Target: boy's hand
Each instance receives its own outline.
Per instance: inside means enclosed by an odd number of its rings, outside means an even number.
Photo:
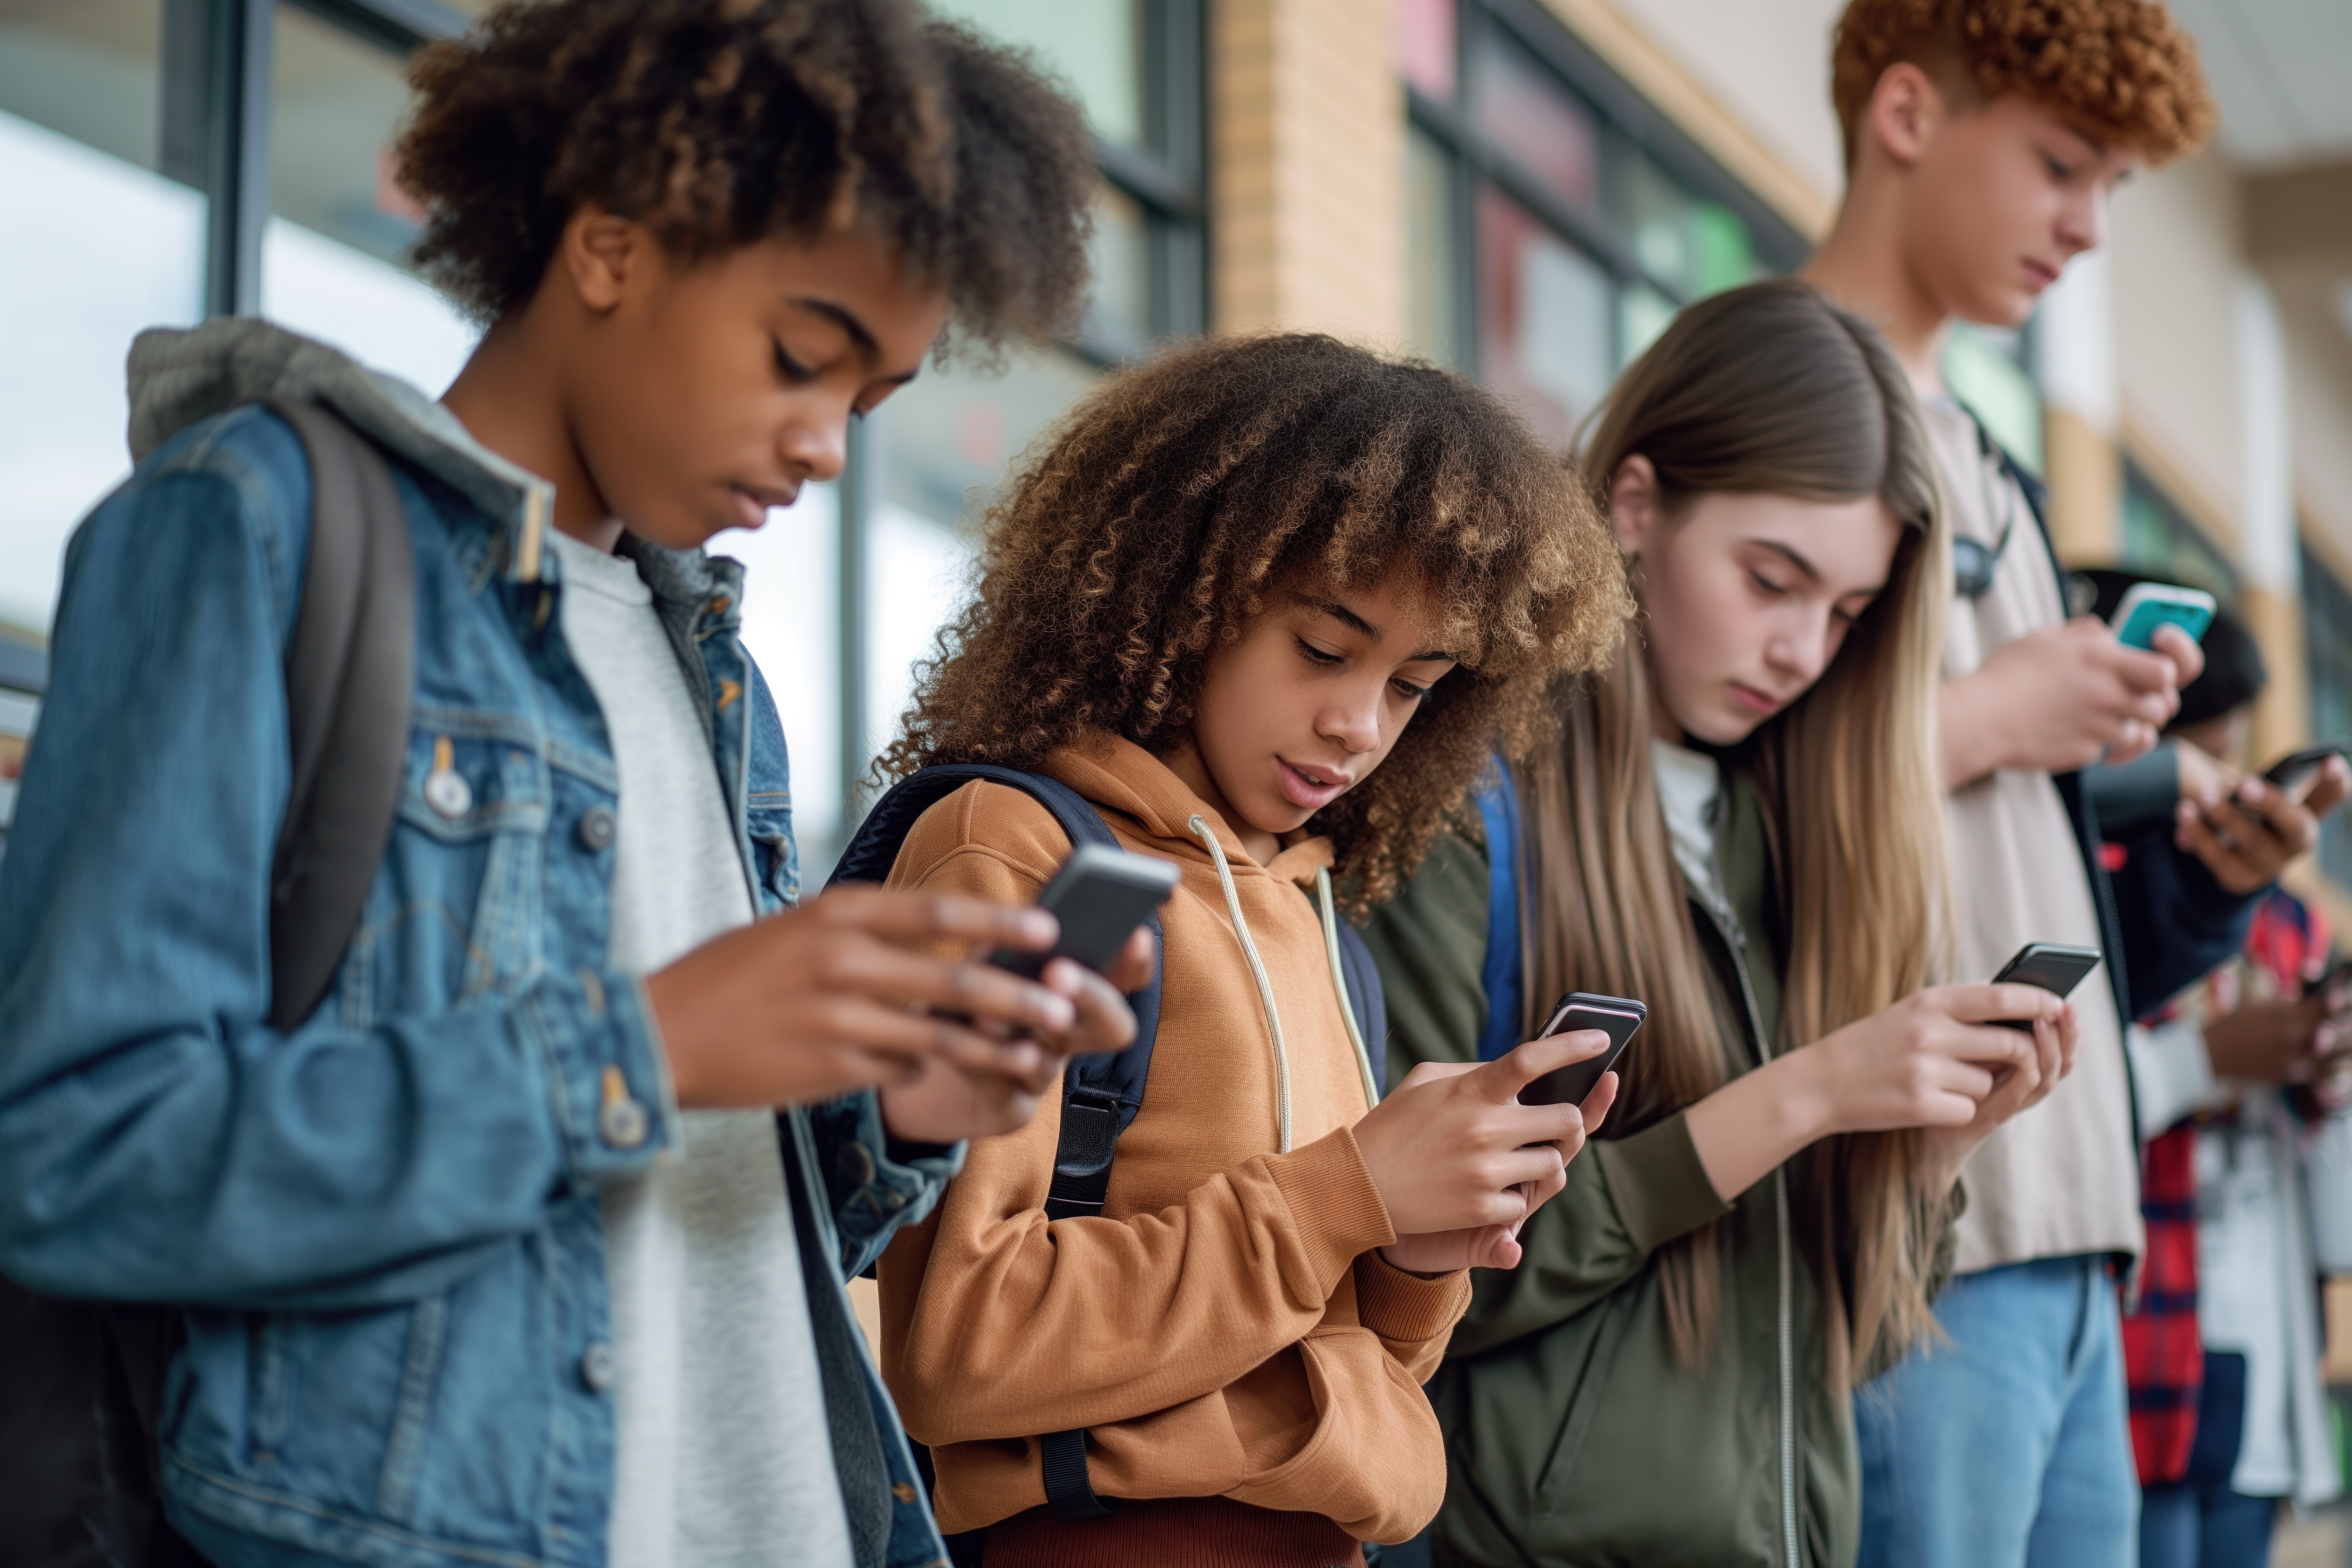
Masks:
[[[1428,1273],[1424,1256],[1466,1256],[1481,1244],[1465,1240],[1431,1245],[1442,1233],[1510,1230],[1512,1237],[1486,1238],[1485,1254],[1517,1258],[1516,1226],[1564,1183],[1564,1166],[1584,1144],[1587,1114],[1575,1105],[1521,1106],[1517,1094],[1541,1074],[1600,1054],[1609,1047],[1605,1032],[1584,1030],[1528,1042],[1496,1061],[1472,1066],[1423,1064],[1355,1125],[1353,1136],[1400,1240],[1382,1251],[1394,1267]],[[1606,1112],[1609,1098],[1596,1089],[1592,1121]]]
[[[2246,777],[2231,795],[2214,791],[2198,799],[2185,795],[2177,807],[2176,844],[2185,851],[2195,854],[2226,889],[2242,896],[2274,882],[2287,866],[2316,845],[2320,820],[2352,794],[2352,771],[2342,757],[2330,757],[2318,771],[2315,779],[2300,799],[2259,777]]]
[[[1034,1065],[1019,1071],[1014,1058],[997,1069],[934,1058],[914,1082],[887,1084],[879,1091],[885,1125],[894,1137],[909,1142],[943,1144],[1013,1131],[1027,1124],[1070,1055],[1121,1050],[1135,1042],[1137,1024],[1123,994],[1141,989],[1150,980],[1157,956],[1149,930],[1137,930],[1107,975],[1097,974],[1067,958],[1047,964],[1041,978],[1047,988],[1071,1000],[1077,1018],[1071,1029],[1030,1043]]]
[[[1957,789],[2002,767],[2052,773],[2074,771],[2100,760],[2122,763],[2147,752],[2178,709],[2178,689],[2202,670],[2201,650],[2176,626],[2160,628],[2155,652],[2125,647],[2102,620],[2082,617],[2019,638],[1998,649],[1976,672],[1944,682],[1939,700],[1939,726],[1947,788]]]
[[[1080,1014],[1071,996],[978,962],[936,959],[909,949],[945,939],[970,942],[979,952],[1000,945],[1032,950],[1050,949],[1058,930],[1050,914],[960,896],[841,887],[822,893],[801,907],[729,931],[645,979],[645,989],[663,1040],[678,1103],[688,1109],[773,1107],[822,1101],[861,1088],[915,1079],[930,1059],[1015,1077],[1036,1073],[1044,1053],[1031,1034],[1059,1037],[1077,1026]]]

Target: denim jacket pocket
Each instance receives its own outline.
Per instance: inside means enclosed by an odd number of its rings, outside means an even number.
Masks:
[[[346,1026],[362,1026],[386,1016],[444,1011],[475,994],[511,989],[540,968],[541,909],[551,788],[542,744],[528,722],[509,716],[438,709],[420,704],[415,716],[393,832],[341,975],[341,1013]]]

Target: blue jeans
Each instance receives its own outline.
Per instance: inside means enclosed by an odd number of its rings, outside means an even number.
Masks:
[[[2042,1259],[1956,1277],[1936,1305],[1950,1343],[1924,1346],[1856,1395],[1855,1412],[1864,1473],[1861,1568],[2136,1568],[2138,1490],[2129,1439],[2116,1295],[2104,1256]]]
[[[2272,1538],[2281,1499],[2238,1494],[2222,1482],[2189,1482],[2147,1488],[2142,1498],[2140,1568],[2266,1568],[2271,1561]]]

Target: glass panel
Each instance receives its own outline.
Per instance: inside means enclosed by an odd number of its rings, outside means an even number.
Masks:
[[[1145,140],[1144,104],[1139,51],[1143,0],[1089,0],[1075,5],[1066,0],[934,0],[931,9],[940,15],[966,21],[995,38],[1034,52],[1043,66],[1059,78],[1085,108],[1093,129],[1106,142],[1139,146]]]
[[[1570,448],[1578,424],[1604,396],[1612,376],[1612,286],[1601,268],[1493,187],[1481,187],[1477,203],[1481,316],[1479,369],[1484,381],[1517,403],[1543,438],[1563,452]]]
[[[164,110],[165,26],[161,0],[0,0],[0,336],[12,374],[0,378],[0,628],[45,635],[53,614],[61,552],[73,524],[129,468],[123,360],[134,333],[151,325],[191,325],[201,317],[206,205],[201,194],[160,171],[194,168],[201,157],[184,145],[166,146],[165,128],[185,118]]]
[[[1441,102],[1450,102],[1455,98],[1457,72],[1457,16],[1455,0],[1391,0],[1391,39],[1392,60],[1401,77],[1426,96]]]
[[[964,571],[977,552],[981,518],[1011,465],[1097,378],[1091,368],[1066,352],[1045,350],[1012,354],[1001,374],[964,367],[929,368],[919,379],[898,392],[874,416],[871,447],[881,465],[884,479],[871,538],[867,710],[871,750],[877,750],[894,735],[911,696],[913,665],[931,656],[937,630],[962,606],[967,591]]]
[[[1430,136],[1409,128],[1406,151],[1406,197],[1409,331],[1412,348],[1433,363],[1458,369],[1465,363],[1460,329],[1462,280],[1459,277],[1454,192],[1454,167],[1451,155]]]
[[[1085,325],[1086,335],[1101,348],[1121,356],[1141,352],[1153,338],[1151,266],[1152,224],[1139,204],[1121,191],[1106,184],[1098,186],[1094,205],[1095,227],[1089,246],[1094,279]]]
[[[1977,416],[1997,442],[2028,469],[2039,475],[2043,469],[2042,411],[2039,390],[2011,351],[2014,335],[1960,323],[1948,335],[1942,358],[1942,371],[1952,395]]]
[[[2124,565],[2159,580],[2210,591],[2228,605],[2236,601],[2240,585],[2237,568],[2136,463],[2126,460],[2125,473]]]
[[[2329,564],[2307,546],[2300,546],[2310,733],[2316,738],[2352,734],[2352,596]],[[2319,858],[2322,870],[2340,888],[2352,887],[2352,826],[2347,826],[2347,812],[2337,811],[2324,820]]]
[[[1670,325],[1678,310],[1673,302],[1647,285],[1636,283],[1626,287],[1619,294],[1617,314],[1618,327],[1616,365],[1621,370],[1641,355]]]
[[[1476,121],[1514,160],[1561,198],[1582,208],[1596,205],[1599,193],[1597,130],[1593,115],[1545,65],[1497,27],[1490,25],[1478,29],[1471,86]]]
[[[1757,275],[1752,238],[1744,222],[1721,204],[1699,199],[1648,158],[1636,153],[1628,160],[1627,205],[1636,254],[1643,268],[1692,300],[1746,283]]]
[[[478,334],[445,300],[401,263],[417,231],[417,210],[392,179],[390,144],[408,100],[399,58],[286,4],[277,10],[271,110],[272,213],[262,244],[263,313],[438,395],[462,365]]]

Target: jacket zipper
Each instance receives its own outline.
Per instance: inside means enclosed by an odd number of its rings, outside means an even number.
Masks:
[[[1796,1489],[1796,1462],[1790,1226],[1785,1166],[1773,1171],[1778,1279],[1777,1284],[1780,1520],[1784,1568],[1801,1568]],[[1772,1047],[1764,1028],[1745,959],[1746,937],[1727,906],[1719,906],[1717,888],[1706,888],[1697,900],[1729,951],[1759,1066],[1772,1058]],[[1723,881],[1718,841],[1709,848],[1717,888]]]

